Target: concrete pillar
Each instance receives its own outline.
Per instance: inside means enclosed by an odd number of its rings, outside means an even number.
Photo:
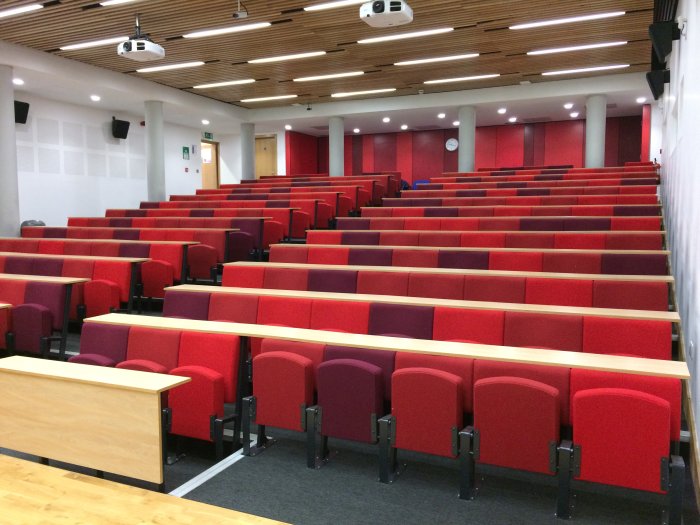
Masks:
[[[241,180],[251,180],[255,179],[255,123],[241,123],[240,127],[241,131],[241,164],[242,168],[241,175]]]
[[[459,142],[458,153],[458,172],[470,172],[475,170],[475,141],[476,119],[475,108],[472,106],[463,106],[458,109],[459,131],[458,138]]]
[[[17,168],[16,143],[14,111],[14,99],[13,72],[12,67],[0,64],[0,236],[18,236],[20,229],[18,179]]]
[[[585,167],[590,168],[594,168],[603,167],[605,163],[605,141],[606,119],[606,107],[607,99],[605,95],[590,95],[586,101],[586,126],[585,149]]]
[[[336,117],[329,117],[329,176],[344,176],[344,121],[343,117]]]
[[[152,101],[145,101],[146,145],[147,179],[148,201],[163,201],[167,199],[166,195],[165,180],[165,168],[163,106],[161,101]]]

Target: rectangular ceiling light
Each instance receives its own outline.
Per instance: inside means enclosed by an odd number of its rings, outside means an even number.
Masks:
[[[143,68],[135,71],[138,73],[148,73],[179,69],[195,67],[204,65],[204,61],[193,61],[195,62],[190,62],[174,64]]]
[[[438,84],[445,83],[460,82],[478,80],[484,79],[495,78],[500,76],[500,74],[484,74],[486,75],[481,75],[462,77],[451,78],[432,80],[425,81],[424,84]]]
[[[304,11],[317,11],[343,7],[365,3],[366,0],[339,0],[337,1],[326,2],[305,7],[304,6]]]
[[[564,70],[553,71],[543,72],[542,75],[545,76],[563,75],[570,74],[584,73],[607,70],[620,69],[625,68],[631,66],[628,64],[617,64],[615,65],[601,66],[585,68]]]
[[[3,18],[25,13],[34,11],[43,8],[43,4],[29,4],[29,5],[13,8],[8,9],[0,11],[0,18]]]
[[[612,42],[565,47],[557,48],[553,48],[529,51],[526,55],[541,55],[565,52],[571,52],[576,51],[611,47],[625,45],[629,42],[625,41],[618,41],[616,42]]]
[[[196,85],[192,87],[195,89],[201,89],[216,88],[237,85],[247,84],[255,82],[255,79],[242,79],[240,80],[226,81],[222,82],[206,84]]]
[[[65,51],[82,49],[102,46],[107,45],[120,43],[125,41],[130,38],[126,36],[119,36],[121,37],[116,37],[81,43],[64,46],[60,47],[60,50]]]
[[[330,96],[336,98],[342,98],[354,96],[392,92],[396,91],[396,88],[384,88],[386,89],[366,90],[362,91],[346,92],[335,93]]]
[[[365,73],[362,71],[355,71],[349,72],[332,74],[313,76],[305,77],[301,77],[293,79],[296,82],[314,81],[338,78],[359,76]]]
[[[135,1],[136,0],[108,0],[106,1],[100,2],[100,6],[106,7],[128,3]]]
[[[453,31],[455,29],[450,27],[451,28],[443,28],[407,33],[377,37],[365,39],[357,41],[358,44],[368,44],[412,38],[441,34]]]
[[[255,23],[243,25],[236,25],[217,29],[205,30],[189,33],[182,36],[185,38],[199,38],[246,31],[268,27],[272,24],[268,22],[262,22],[258,23]]]
[[[250,60],[247,62],[251,64],[260,63],[267,63],[283,61],[299,59],[320,56],[327,54],[325,51],[313,51],[315,52],[310,52],[294,54],[271,57]]]
[[[602,13],[565,18],[534,22],[514,25],[509,27],[509,29],[514,30],[526,29],[542,27],[563,24],[587,21],[602,19],[625,15],[625,11],[616,11],[612,12]]]
[[[470,53],[468,54],[456,55],[439,57],[420,59],[405,61],[394,63],[395,66],[406,66],[422,64],[442,62],[449,61],[453,61],[467,59],[477,57],[480,55],[477,53]]]
[[[275,100],[279,100],[286,99],[295,98],[299,95],[293,94],[291,95],[284,95],[264,97],[252,98],[247,99],[243,99],[239,102],[247,103],[252,102],[259,102]]]

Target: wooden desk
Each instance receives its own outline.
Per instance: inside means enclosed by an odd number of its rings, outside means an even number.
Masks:
[[[559,279],[607,280],[641,282],[663,282],[671,284],[675,281],[672,276],[655,276],[615,274],[587,274],[521,271],[469,269],[438,268],[354,265],[341,265],[273,262],[237,261],[224,264],[224,268],[229,267],[244,267],[248,266],[268,268],[313,269],[380,272],[397,273],[418,273],[452,275],[465,275],[492,276]]]
[[[163,486],[163,446],[164,434],[161,423],[161,393],[184,383],[189,382],[191,378],[105,367],[13,356],[0,361],[0,446],[26,453],[151,482]]]
[[[62,322],[61,337],[59,349],[59,358],[64,360],[66,347],[71,300],[72,288],[73,284],[89,282],[89,279],[84,278],[62,277],[41,276],[14,274],[0,274],[0,280],[21,280],[59,284],[64,285],[66,290],[64,301],[64,316]]]
[[[128,311],[133,310],[133,301],[136,294],[136,289],[138,278],[138,266],[143,263],[152,259],[148,258],[118,257],[93,256],[77,255],[46,254],[29,253],[0,252],[0,257],[39,258],[47,259],[66,260],[111,261],[129,263],[130,267],[129,299],[127,306]]]
[[[281,522],[201,503],[84,475],[7,456],[0,456],[0,506],[4,523],[16,524],[74,524],[155,525],[166,523],[173,525],[199,525],[206,524],[229,525],[273,525]]]
[[[391,351],[395,351],[500,361],[618,372],[683,379],[689,379],[690,375],[685,362],[659,360],[631,357],[564,351],[427,340],[358,334],[263,325],[195,320],[119,314],[107,314],[87,319],[85,322],[147,327],[178,330],[188,330],[207,333],[233,334],[245,337],[268,338]]]
[[[180,285],[165,288],[166,291],[174,291],[196,293],[251,295],[260,296],[336,300],[345,301],[353,301],[422,306],[439,306],[466,309],[481,310],[496,310],[508,312],[515,312],[538,313],[556,315],[572,315],[661,321],[680,323],[680,315],[676,312],[669,312],[645,310],[619,309],[530,304],[459,300],[367,294],[356,294],[294,290],[286,290],[193,285]]]

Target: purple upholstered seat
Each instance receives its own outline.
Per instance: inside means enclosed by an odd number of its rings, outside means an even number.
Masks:
[[[338,217],[337,219],[336,228],[339,230],[370,230],[370,218],[354,218]]]
[[[359,249],[350,249],[348,256],[348,265],[388,266],[392,265],[392,249]]]
[[[129,330],[130,326],[121,326],[93,323],[86,323],[83,327],[80,342],[80,354],[72,357],[68,361],[73,362],[87,364],[93,364],[101,366],[114,366],[125,359],[126,354]]]
[[[32,262],[31,258],[23,257],[8,256],[5,261],[4,273],[13,274],[32,275]]]
[[[568,217],[563,220],[563,229],[566,231],[589,231],[593,230],[604,231],[610,230],[610,226],[611,222],[609,218],[597,217]]]
[[[129,210],[125,210],[125,217],[143,217],[147,216],[147,213],[145,209],[127,209]],[[156,204],[154,203],[147,203],[150,204]]]
[[[159,208],[159,202],[155,202],[143,201],[140,204],[140,208],[143,209],[155,209]]]
[[[357,232],[353,231],[346,231],[341,233],[341,244],[346,245],[379,245],[380,232],[376,231]]]
[[[193,217],[213,217],[214,215],[214,210],[208,209],[194,209],[190,211],[190,216]]]
[[[419,339],[432,339],[433,307],[429,306],[399,305],[395,304],[371,303],[370,308],[368,334],[375,335],[391,333],[396,334],[403,334],[407,337],[411,337]]]
[[[440,250],[438,254],[438,268],[444,268],[467,269],[489,269],[489,255],[488,251],[462,251]]]
[[[424,217],[458,217],[458,208],[439,207],[425,207]]]
[[[34,275],[59,277],[62,275],[63,261],[62,259],[37,258],[32,260],[31,274]]]
[[[52,314],[48,308],[39,304],[27,303],[14,307],[11,312],[15,351],[37,354],[41,353],[42,347],[42,338],[51,336],[52,330]]]
[[[357,272],[348,270],[330,270],[310,269],[308,273],[307,290],[312,291],[346,293],[355,293],[357,284]]]
[[[62,329],[65,310],[65,286],[61,284],[42,282],[28,282],[25,291],[25,303],[33,303],[41,305],[47,308],[51,314],[53,329],[58,330]]]
[[[109,226],[111,227],[126,228],[130,228],[132,225],[132,218],[126,217],[114,217],[109,219]]]
[[[601,259],[601,273],[611,274],[632,275],[667,275],[667,259],[665,254],[637,254],[615,253],[603,253]]]
[[[43,238],[65,238],[67,235],[67,227],[47,227],[43,229]]]
[[[290,207],[290,201],[288,200],[273,200],[268,203],[265,207],[268,208],[286,208]]]
[[[165,294],[163,312],[163,317],[179,317],[200,320],[208,320],[208,315],[210,294],[202,293],[194,293],[175,291],[167,291]]]
[[[120,244],[119,251],[119,256],[122,257],[145,258],[149,258],[150,249],[150,245],[148,244],[124,243]]]
[[[629,205],[625,206],[613,206],[613,214],[616,216],[654,216],[659,214],[659,210],[653,206],[649,205],[646,206],[642,205],[638,206]]]
[[[321,408],[321,435],[371,443],[373,439],[373,414],[377,419],[383,416],[383,390],[382,372],[380,368],[367,362],[351,359],[336,359],[322,363],[318,368],[317,378],[318,404]]]
[[[477,189],[473,190],[456,190],[456,197],[485,197],[487,192],[485,189]]]
[[[114,230],[113,235],[113,239],[130,240],[139,240],[140,233],[139,229],[123,228],[125,229],[120,229]]]
[[[546,219],[525,217],[520,220],[520,227],[521,231],[559,231],[563,230],[563,223],[561,219],[546,218]]]
[[[384,399],[390,400],[391,392],[391,376],[394,371],[396,352],[385,351],[361,348],[355,348],[331,345],[326,345],[324,357],[324,362],[339,359],[349,359],[361,361],[369,363],[380,368],[382,376],[384,391]]]

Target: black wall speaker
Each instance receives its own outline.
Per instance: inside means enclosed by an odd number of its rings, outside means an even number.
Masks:
[[[680,32],[678,24],[674,21],[665,21],[663,22],[657,22],[650,25],[648,30],[652,45],[658,59],[662,63],[666,61],[666,57],[672,52],[672,41],[680,39]]]
[[[646,73],[646,78],[650,89],[655,100],[657,100],[663,94],[664,90],[664,84],[670,82],[670,70],[657,70]]]
[[[123,139],[127,138],[130,122],[128,121],[119,120],[113,117],[112,126],[112,134],[114,138]]]
[[[15,99],[14,103],[15,123],[25,124],[27,120],[29,108],[30,104],[25,102],[17,101]]]

